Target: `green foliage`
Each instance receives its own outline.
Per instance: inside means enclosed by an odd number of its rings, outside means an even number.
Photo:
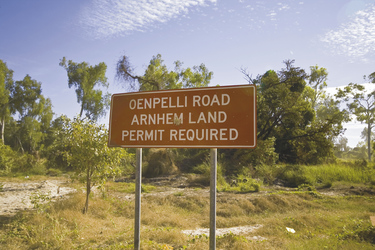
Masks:
[[[117,77],[127,83],[128,88],[137,91],[164,90],[162,89],[174,89],[198,87],[207,87],[212,77],[213,73],[209,71],[204,64],[190,68],[184,69],[181,62],[179,61],[174,62],[175,70],[168,70],[167,66],[163,62],[161,55],[159,54],[152,58],[143,76],[137,76],[133,74],[128,57],[126,56],[121,57],[117,64]]]
[[[307,176],[305,172],[306,170],[306,166],[296,165],[286,165],[286,166],[281,176],[281,179],[285,181],[287,186],[292,187],[297,187],[303,184],[308,184],[312,185],[314,184],[314,180],[308,175]]]
[[[142,174],[146,177],[155,177],[163,175],[172,174],[178,173],[178,169],[174,163],[174,159],[175,157],[174,153],[172,149],[165,148],[161,148],[159,149],[150,149],[147,155],[146,160],[143,165]]]
[[[10,146],[4,145],[0,143],[0,176],[10,176],[23,175],[21,176],[30,175],[42,175],[46,174],[46,161],[43,159],[38,159],[34,156],[30,154],[24,153],[26,154],[21,154],[12,150]]]
[[[4,145],[0,139],[0,175],[6,175],[10,173],[14,167],[14,162],[17,157],[17,153],[12,150],[10,146]]]
[[[206,161],[192,168],[191,172],[195,174],[189,176],[189,183],[192,185],[210,186],[211,174],[211,165],[208,159]],[[217,164],[217,185],[223,185],[226,183],[225,180],[223,173],[223,169],[221,164]]]
[[[273,167],[269,166],[262,166],[258,167],[253,175],[264,180],[265,183],[272,184],[278,181],[289,187],[299,187],[316,186],[328,188],[332,186],[336,182],[372,184],[375,180],[375,169],[371,166],[363,165],[363,161],[354,161],[350,163],[325,164],[321,165],[303,165],[279,164]]]
[[[324,92],[324,88],[328,86],[326,82],[328,75],[327,69],[321,67],[320,69],[317,65],[315,66],[311,66],[310,69],[311,72],[309,78],[309,84],[312,88],[314,91],[311,102],[312,106],[315,110],[318,100],[323,97],[325,93]]]
[[[264,184],[272,185],[279,180],[280,180],[285,168],[284,169],[284,165],[280,164],[276,165],[261,165],[257,166],[252,169],[251,173],[254,178],[258,178],[262,180]]]
[[[350,83],[343,89],[339,89],[335,97],[346,103],[348,108],[351,113],[355,115],[357,120],[363,123],[367,124],[367,140],[368,158],[371,162],[371,131],[374,126],[375,118],[375,91],[370,91],[372,92],[367,93],[365,87],[359,84]],[[370,80],[372,79],[370,74]]]
[[[278,72],[270,70],[254,79],[247,75],[249,82],[257,85],[258,139],[263,140],[274,137],[275,139],[275,152],[279,155],[279,159],[283,162],[294,163],[315,164],[327,159],[333,155],[333,138],[342,132],[342,122],[346,119],[345,112],[338,109],[338,103],[331,98],[324,96],[322,90],[325,86],[324,82],[327,74],[324,68],[313,67],[311,76],[307,75],[304,70],[293,66],[294,60],[284,61],[286,68]],[[313,88],[306,86],[306,79],[310,79],[310,83]]]
[[[31,203],[33,204],[34,209],[36,209],[38,213],[40,213],[42,212],[50,206],[51,198],[50,192],[48,193],[44,193],[39,191],[34,193],[30,196]]]
[[[5,142],[10,145],[15,149],[19,150],[23,153],[25,152],[37,155],[39,154],[39,150],[43,148],[43,143],[53,115],[51,102],[49,98],[45,98],[42,94],[41,83],[34,80],[28,75],[26,75],[23,80],[15,82],[10,92],[10,104],[9,109],[11,114],[18,118],[16,120],[11,117],[8,121],[8,125],[6,131]]]
[[[258,140],[256,148],[251,150],[245,149],[226,149],[220,150],[220,159],[223,163],[224,169],[224,174],[228,176],[233,175],[247,174],[253,170],[254,168],[258,168],[262,166],[274,166],[278,159],[278,155],[275,151],[274,145],[275,141],[275,137],[271,137],[264,140]]]
[[[80,117],[82,117],[84,111],[86,117],[95,121],[100,117],[105,116],[106,110],[109,106],[110,99],[110,95],[108,93],[104,94],[102,90],[94,88],[99,87],[103,87],[108,88],[108,84],[107,79],[105,75],[107,67],[105,63],[102,62],[95,66],[91,66],[85,62],[80,63],[76,63],[71,60],[67,61],[65,57],[58,64],[66,69],[68,77],[68,82],[69,88],[74,87],[76,88],[77,102],[81,104]]]
[[[179,148],[177,149],[176,150],[176,158],[175,162],[181,172],[189,173],[190,172],[194,172],[192,169],[198,165],[202,164],[206,161],[208,160],[209,154],[209,149],[186,148]]]
[[[82,120],[78,118],[74,118],[73,120],[66,120],[62,133],[61,142],[65,150],[66,160],[78,174],[86,179],[86,191],[87,197],[84,212],[87,212],[88,208],[88,199],[93,185],[97,185],[102,186],[108,178],[113,177],[119,174],[121,170],[120,166],[129,160],[130,156],[124,149],[118,148],[109,148],[107,145],[108,133],[104,126],[95,124],[94,122],[86,119]]]
[[[238,175],[236,178],[231,180],[230,183],[225,182],[218,185],[218,190],[221,192],[227,192],[244,193],[255,192],[259,192],[260,190],[261,183],[247,176],[243,175]]]
[[[0,126],[1,124],[0,131],[1,135],[0,139],[4,144],[4,134],[5,124],[10,115],[10,94],[11,90],[13,87],[13,71],[7,67],[6,63],[1,60],[0,61]]]
[[[108,182],[107,181],[106,186],[107,191],[114,191],[122,193],[135,193],[135,183],[130,183],[122,182],[114,183]],[[141,191],[147,193],[151,192],[151,191],[155,190],[155,186],[150,185],[146,184],[142,184]]]

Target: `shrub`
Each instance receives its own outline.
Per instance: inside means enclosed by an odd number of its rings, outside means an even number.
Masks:
[[[63,172],[59,169],[58,169],[51,168],[47,170],[46,174],[50,176],[61,176]]]
[[[158,149],[150,149],[148,156],[143,168],[143,175],[146,177],[155,177],[163,175],[176,173],[178,170],[174,163],[172,153],[170,149],[162,148]]]
[[[17,153],[12,150],[11,147],[8,146],[3,144],[1,140],[0,141],[0,173],[1,175],[5,175],[9,174],[14,166],[14,161],[17,157],[16,156]]]
[[[257,166],[253,169],[252,174],[253,177],[262,179],[264,183],[270,185],[274,184],[277,180],[281,178],[282,175],[285,170],[285,166],[283,165],[272,165],[274,166],[268,165],[261,165]]]
[[[192,173],[196,175],[190,175],[189,178],[189,183],[194,185],[195,184],[203,185],[204,186],[208,186],[210,185],[211,173],[211,166],[210,164],[207,160],[206,162],[192,168]],[[221,185],[225,183],[225,179],[222,172],[222,165],[218,163],[217,168],[217,185]]]
[[[274,144],[276,139],[272,137],[265,140],[258,140],[256,148],[251,150],[245,149],[228,149],[222,150],[221,159],[223,163],[224,167],[224,174],[228,176],[231,175],[247,174],[246,172],[251,168],[256,168],[260,166],[274,166],[278,159],[278,155],[275,151]]]
[[[308,184],[312,185],[316,183],[315,182],[311,177],[312,176],[307,176],[305,172],[305,167],[307,166],[295,165],[286,165],[284,170],[281,175],[280,178],[285,181],[287,186],[292,187],[297,187],[303,184]]]
[[[26,153],[22,154],[15,154],[16,157],[13,161],[13,166],[11,170],[12,175],[13,174],[23,174],[21,175],[37,174],[41,175],[45,174],[45,161],[43,160],[38,159],[34,156],[30,154]]]
[[[233,192],[242,193],[255,192],[259,192],[261,184],[257,181],[253,179],[243,175],[238,175],[236,179],[232,180],[230,184],[226,183],[226,182],[221,184],[218,189],[219,191],[224,192]]]

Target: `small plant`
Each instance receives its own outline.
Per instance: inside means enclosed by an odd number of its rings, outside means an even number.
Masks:
[[[316,191],[316,188],[315,187],[308,184],[302,184],[298,186],[298,190],[301,191],[307,191],[305,190],[310,191]]]
[[[182,196],[184,196],[184,192],[180,191],[181,192],[177,192],[172,195],[179,197]]]
[[[52,176],[60,176],[62,175],[62,171],[60,169],[50,168],[46,173],[47,175]]]
[[[226,183],[222,184],[218,189],[219,191],[224,192],[233,192],[242,193],[255,192],[259,192],[260,190],[260,186],[261,186],[259,182],[251,178],[247,177],[243,175],[238,175],[236,179],[232,180],[230,184]]]
[[[51,192],[49,192],[46,194],[42,192],[39,191],[30,196],[31,203],[32,203],[35,209],[39,212],[43,211],[44,209],[49,207],[51,199]]]

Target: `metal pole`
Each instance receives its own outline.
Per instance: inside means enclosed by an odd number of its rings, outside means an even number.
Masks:
[[[216,248],[216,199],[217,177],[217,149],[215,148],[210,150],[211,164],[211,170],[210,191],[210,233],[209,237],[210,245],[210,250],[215,250]]]
[[[136,153],[136,163],[135,184],[135,215],[134,236],[134,249],[136,250],[140,250],[140,236],[141,206],[141,190],[142,170],[142,148],[137,148]]]

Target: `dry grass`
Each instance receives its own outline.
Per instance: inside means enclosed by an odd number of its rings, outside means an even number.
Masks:
[[[277,192],[241,194],[219,193],[217,201],[217,228],[262,224],[262,228],[244,235],[227,234],[217,238],[217,249],[224,249],[375,249],[375,230],[370,223],[369,216],[375,215],[375,199],[371,196],[326,196],[315,192],[289,191]],[[48,207],[37,211],[19,214],[11,218],[1,218],[0,231],[0,249],[133,249],[134,201],[126,198],[126,194],[117,191],[116,186],[121,190],[125,185],[118,183],[110,183],[105,195],[99,193],[91,199],[88,214],[82,215],[85,197],[83,193],[79,192],[65,199],[52,204]],[[201,194],[201,190],[190,190],[197,195],[187,195],[183,192],[164,196],[156,195],[147,195],[142,198],[141,231],[141,249],[208,249],[209,241],[208,236],[188,236],[183,234],[181,230],[209,227],[209,199]],[[253,236],[262,236],[267,240],[255,240]],[[293,234],[287,231],[286,227],[292,228],[297,232]]]

